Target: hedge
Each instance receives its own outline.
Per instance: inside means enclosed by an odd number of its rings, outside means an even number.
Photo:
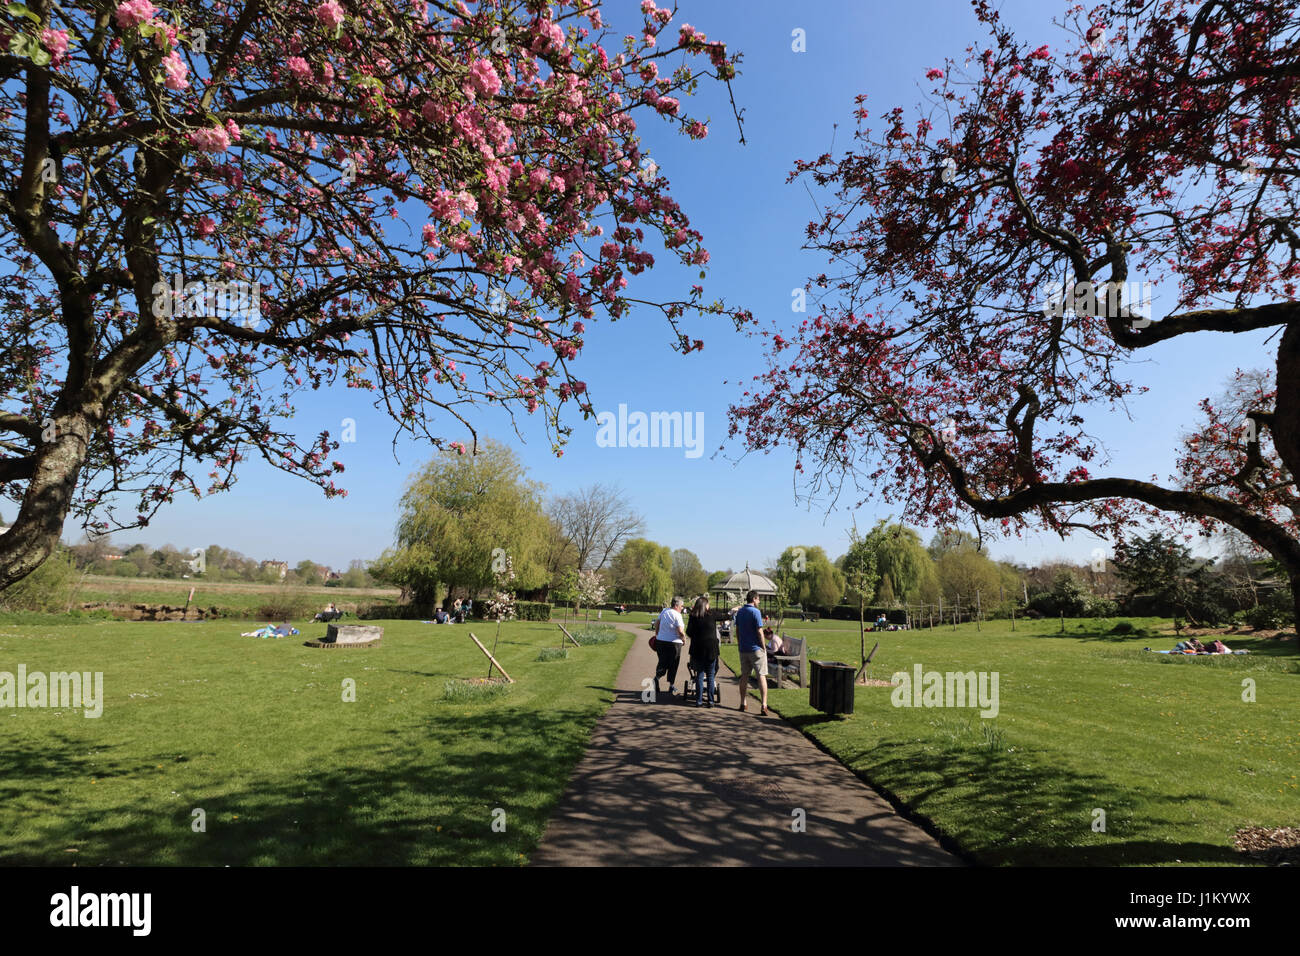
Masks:
[[[549,622],[551,618],[552,604],[543,602],[517,601],[515,605],[515,618],[522,621],[542,621]],[[474,607],[478,607],[477,601]]]

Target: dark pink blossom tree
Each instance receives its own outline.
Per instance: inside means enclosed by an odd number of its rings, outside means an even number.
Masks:
[[[920,116],[888,111],[873,131],[860,97],[855,148],[799,164],[790,178],[807,177],[836,197],[807,231],[808,246],[824,254],[832,267],[810,281],[822,310],[793,331],[770,330],[770,367],[733,412],[732,429],[753,449],[790,444],[811,487],[839,495],[848,483],[903,503],[912,521],[947,523],[965,515],[1014,533],[1033,522],[1062,534],[1081,528],[1118,539],[1140,516],[1181,516],[1241,531],[1279,561],[1300,586],[1300,522],[1294,477],[1300,472],[1300,253],[1296,190],[1300,183],[1300,18],[1294,4],[1267,0],[1118,0],[1090,9],[1070,7],[1060,47],[1022,43],[986,2],[972,4],[990,39],[928,73],[932,94]],[[1171,478],[1107,475],[1102,447],[1088,429],[1100,416],[1124,415],[1126,397],[1140,389],[1129,367],[1179,336],[1276,330],[1260,359],[1273,364],[1268,382],[1235,389],[1233,409],[1212,406]],[[1173,292],[1171,305],[1152,316],[1138,305],[1148,283]],[[1220,382],[1203,369],[1189,370],[1188,384]]]
[[[610,37],[594,1],[486,0],[475,5],[407,0],[180,2],[162,11],[148,1],[36,3],[0,10],[0,216],[8,265],[0,277],[0,482],[19,512],[0,542],[0,587],[22,578],[48,555],[70,514],[97,531],[145,524],[160,505],[185,492],[198,496],[228,488],[240,462],[254,454],[337,495],[336,435],[295,436],[288,424],[296,397],[339,382],[368,393],[404,430],[465,451],[447,432],[481,402],[544,415],[558,455],[568,431],[559,414],[565,406],[592,413],[574,363],[597,316],[620,317],[633,303],[627,280],[653,266],[652,241],[699,272],[709,255],[637,138],[637,115],[654,114],[696,139],[708,133],[680,104],[705,76],[730,81],[737,57],[650,0],[631,34]],[[723,312],[695,286],[678,301],[656,301],[683,352],[701,347],[678,328],[683,314]]]

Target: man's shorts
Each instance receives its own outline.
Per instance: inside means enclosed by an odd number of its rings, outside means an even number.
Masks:
[[[757,676],[764,677],[768,676],[767,656],[765,648],[761,647],[752,652],[740,651],[741,676],[748,675],[751,671],[755,671]]]

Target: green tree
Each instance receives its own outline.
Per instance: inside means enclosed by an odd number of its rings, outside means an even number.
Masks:
[[[464,588],[473,593],[494,586],[494,572],[508,555],[515,575],[513,586],[521,591],[539,588],[547,583],[544,554],[550,526],[542,507],[541,486],[527,479],[523,467],[512,450],[493,441],[484,440],[473,455],[448,450],[431,461],[412,478],[401,500],[396,545],[379,558],[372,570],[378,578],[405,588],[415,604],[426,605],[436,602],[440,587]]]
[[[1154,533],[1148,536],[1135,538],[1117,545],[1114,561],[1117,572],[1128,586],[1130,598],[1139,594],[1167,597],[1173,594],[1191,561],[1191,551],[1182,543],[1161,533]]]
[[[618,595],[618,599],[630,603],[655,604],[663,603],[670,599],[673,587],[672,570],[672,553],[669,548],[644,538],[635,538],[628,541],[613,559],[610,575],[613,587]]]
[[[718,570],[708,574],[707,579],[707,589],[711,591],[716,586],[727,580],[734,573],[730,570]]]
[[[674,592],[686,598],[688,602],[705,591],[708,585],[708,578],[698,557],[692,552],[686,549],[677,549],[672,552],[671,561],[671,570]]]
[[[368,587],[371,583],[371,578],[366,569],[365,562],[359,559],[355,559],[350,562],[348,569],[341,575],[340,586],[350,588],[359,588]]]
[[[866,661],[865,634],[866,606],[875,592],[880,578],[877,565],[878,559],[877,551],[881,542],[880,532],[886,523],[882,521],[867,535],[861,535],[855,524],[850,532],[850,546],[848,551],[841,559],[840,565],[846,582],[847,598],[851,603],[856,603],[859,611],[861,664],[858,675],[865,676]]]
[[[986,602],[996,604],[1000,576],[996,564],[983,553],[973,548],[959,547],[942,552],[935,564],[938,578],[946,602],[971,610]]]
[[[787,601],[803,605],[834,607],[844,597],[845,581],[843,573],[831,562],[824,549],[818,546],[790,546],[782,552],[772,576],[778,587],[783,581],[787,583]]]
[[[1212,572],[1213,560],[1197,562],[1185,544],[1158,532],[1121,543],[1116,548],[1114,562],[1118,574],[1129,586],[1128,601],[1140,594],[1151,595],[1173,618],[1176,630],[1180,630],[1184,620],[1196,625],[1219,623],[1228,616],[1226,609],[1227,596],[1223,581]]]
[[[876,603],[886,606],[897,602],[922,603],[921,586],[934,575],[933,560],[923,544],[917,531],[900,523],[882,524],[871,532],[878,540],[875,550],[880,583]]]
[[[973,533],[959,529],[949,528],[938,530],[932,538],[927,550],[932,559],[937,562],[942,555],[954,551],[980,551],[979,540]]]

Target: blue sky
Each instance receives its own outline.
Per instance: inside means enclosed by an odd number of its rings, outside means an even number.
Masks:
[[[740,146],[725,89],[707,86],[688,104],[691,114],[713,118],[708,139],[693,142],[648,118],[641,121],[642,138],[712,254],[705,294],[752,310],[759,319],[797,324],[790,296],[820,264],[799,246],[814,205],[801,183],[784,182],[795,160],[851,145],[853,97],[865,91],[873,117],[897,105],[909,109],[920,102],[924,72],[984,36],[968,4],[954,0],[818,2],[802,9],[790,3],[682,0],[675,24],[687,22],[745,54],[734,89],[748,144]],[[726,408],[740,397],[740,383],[765,368],[756,342],[740,336],[726,319],[691,320],[685,329],[706,343],[704,350],[685,357],[671,350],[671,330],[663,319],[642,311],[617,322],[591,322],[585,351],[575,367],[588,383],[596,408],[702,413],[705,454],[689,459],[683,449],[597,447],[596,422],[570,418],[574,431],[563,459],[554,458],[540,421],[521,421],[521,439],[487,409],[473,419],[481,432],[513,446],[534,478],[560,494],[597,481],[619,484],[646,520],[648,537],[674,548],[690,548],[709,570],[765,564],[788,545],[821,545],[834,557],[844,551],[853,514],[797,498],[791,452],[741,458],[743,448],[726,442]],[[430,447],[405,440],[392,444],[394,428],[357,393],[342,388],[308,395],[298,404],[298,434],[338,433],[344,417],[356,420],[356,442],[341,447],[347,498],[326,500],[316,487],[250,461],[231,493],[169,506],[143,531],[117,534],[115,542],[172,543],[186,550],[216,542],[256,558],[311,559],[340,568],[353,558],[373,558],[392,542],[396,502],[409,475],[431,456]],[[1154,351],[1140,376],[1151,392],[1131,402],[1132,421],[1113,414],[1093,427],[1112,455],[1109,473],[1165,477],[1170,472],[1179,433],[1194,421],[1197,400],[1218,393],[1233,368],[1267,363],[1263,336],[1215,334],[1174,341]],[[992,554],[1026,562],[1061,556],[1086,561],[1098,540],[1045,535],[994,542]],[[1057,47],[1066,35],[1050,22],[1067,4],[1039,1],[1001,3],[1003,18],[1023,38]],[[651,274],[630,278],[629,294],[680,298],[697,277],[662,255]],[[641,22],[636,3],[623,0],[605,5],[605,20],[619,36]],[[856,514],[861,527],[893,512],[879,501]],[[804,30],[807,52],[792,51],[792,30]],[[66,539],[80,538],[80,528],[68,523]]]

